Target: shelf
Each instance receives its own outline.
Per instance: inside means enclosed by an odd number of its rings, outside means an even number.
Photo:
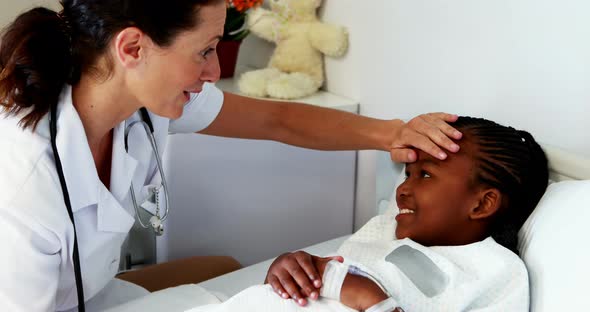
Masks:
[[[307,97],[295,100],[281,100],[281,101],[305,103],[322,107],[337,109],[353,113],[359,113],[359,104],[357,100],[352,99],[324,91],[321,90],[316,93]],[[237,84],[237,80],[241,73],[249,70],[253,70],[253,68],[241,67],[239,65],[233,78],[223,79],[219,80],[216,84],[217,87],[224,91],[241,95],[246,96],[239,91]],[[260,98],[267,100],[275,100],[277,99],[265,98]]]

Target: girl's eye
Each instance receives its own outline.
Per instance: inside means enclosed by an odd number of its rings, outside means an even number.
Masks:
[[[423,170],[421,172],[421,176],[424,178],[430,178],[431,176],[429,173]]]

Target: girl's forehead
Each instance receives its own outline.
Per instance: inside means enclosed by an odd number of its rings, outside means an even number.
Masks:
[[[460,150],[455,153],[446,150],[447,158],[443,160],[436,158],[425,152],[419,150],[417,151],[418,157],[415,164],[426,165],[434,167],[443,170],[449,169],[454,170],[471,168],[475,164],[474,153],[474,145],[468,140],[455,141],[460,146]],[[407,167],[412,164],[407,164],[406,167]]]

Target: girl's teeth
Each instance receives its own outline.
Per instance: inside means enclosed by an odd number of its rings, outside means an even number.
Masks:
[[[401,209],[400,212],[400,214],[414,213],[414,211],[409,209]]]

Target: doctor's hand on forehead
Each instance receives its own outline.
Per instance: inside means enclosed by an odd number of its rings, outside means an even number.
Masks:
[[[438,159],[444,160],[447,156],[445,150],[453,152],[459,151],[459,145],[453,142],[450,138],[458,140],[462,137],[462,133],[452,127],[448,123],[456,122],[458,115],[443,113],[428,113],[416,117],[405,123],[396,119],[391,121],[393,125],[399,124],[399,126],[392,126],[391,142],[390,151],[391,159],[396,162],[413,162],[417,160],[417,153],[413,148],[420,149]]]

